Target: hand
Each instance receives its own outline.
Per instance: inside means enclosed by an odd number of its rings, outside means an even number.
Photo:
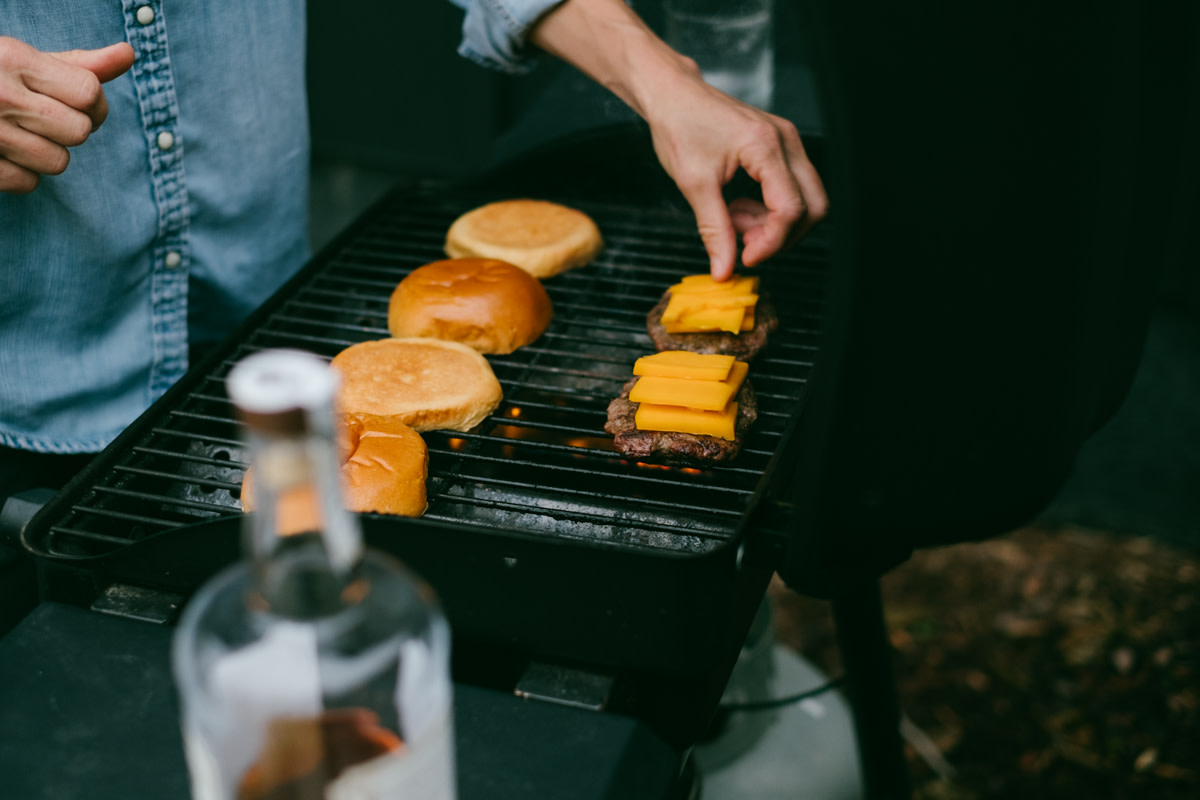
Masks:
[[[43,52],[12,38],[0,37],[0,191],[21,194],[34,191],[43,175],[58,175],[65,170],[71,158],[67,148],[82,144],[105,120],[109,111],[102,84],[124,73],[132,66],[135,51],[125,42],[94,50],[75,50],[57,53]]]
[[[743,235],[743,264],[756,265],[799,238],[827,213],[828,201],[822,182],[808,159],[794,124],[740,102],[705,84],[695,63],[672,50],[621,0],[567,0],[542,17],[528,35],[533,44],[570,63],[615,93],[649,123],[657,156],[691,205],[717,281],[732,275],[737,255],[737,234]],[[727,208],[721,191],[741,167],[762,186],[763,202],[737,199]]]
[[[705,84],[691,59],[681,59],[682,65],[654,103],[647,105],[645,116],[650,126],[657,156],[694,211],[701,237],[709,256],[714,280],[725,280],[734,272],[738,233],[743,241],[742,263],[752,267],[794,243],[828,212],[828,199],[820,177],[808,159],[795,126],[787,120],[742,103]],[[732,179],[739,166],[761,185],[763,202],[739,197],[727,207],[721,189]]]

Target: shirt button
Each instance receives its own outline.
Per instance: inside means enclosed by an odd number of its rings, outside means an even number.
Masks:
[[[169,131],[162,131],[157,136],[157,145],[160,150],[166,151],[171,149],[174,144],[174,135]]]
[[[182,258],[180,253],[176,251],[171,251],[165,254],[164,262],[166,267],[173,269],[177,267],[181,264]]]
[[[150,5],[145,5],[138,8],[136,12],[136,20],[142,25],[149,25],[154,21],[155,17],[154,9]]]

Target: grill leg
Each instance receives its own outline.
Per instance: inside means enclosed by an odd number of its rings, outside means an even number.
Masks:
[[[832,602],[832,608],[843,665],[846,691],[850,701],[859,751],[864,800],[910,800],[911,790],[900,730],[900,711],[891,660],[892,654],[884,623],[882,597],[878,580]]]

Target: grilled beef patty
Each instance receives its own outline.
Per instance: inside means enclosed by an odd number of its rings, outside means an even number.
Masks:
[[[738,410],[735,426],[735,440],[731,441],[718,437],[675,432],[641,431],[636,428],[635,414],[639,404],[629,401],[628,396],[638,378],[634,378],[624,385],[619,396],[611,401],[608,407],[605,431],[613,436],[616,449],[624,455],[635,458],[652,458],[657,461],[688,465],[701,465],[729,461],[738,455],[745,434],[757,417],[757,406],[755,394],[748,379],[744,381],[737,396]]]
[[[648,314],[647,323],[648,332],[658,350],[684,350],[702,354],[723,354],[735,356],[738,360],[749,361],[767,345],[768,334],[778,328],[779,323],[776,309],[765,294],[760,293],[755,310],[755,327],[750,331],[738,334],[725,332],[685,333],[668,334],[662,325],[661,318],[670,297],[669,289]]]

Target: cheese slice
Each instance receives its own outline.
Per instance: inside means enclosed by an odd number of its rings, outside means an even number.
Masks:
[[[663,326],[667,333],[679,333],[725,331],[736,334],[740,332],[745,312],[745,308],[721,309],[713,309],[709,308],[686,312],[677,322],[668,323],[664,322]]]
[[[723,381],[694,380],[659,377],[640,377],[630,392],[629,399],[633,402],[677,406],[700,410],[722,411],[738,392],[748,372],[748,363],[739,361],[734,363],[729,376]]]
[[[735,362],[734,355],[702,354],[678,350],[668,350],[638,358],[633,367],[633,375],[638,376],[651,376],[702,380],[721,381],[728,377]]]
[[[739,277],[723,282],[715,281],[707,274],[685,276],[679,283],[670,286],[669,290],[672,294],[695,293],[757,293],[760,279],[756,276]]]
[[[754,308],[747,308],[742,321],[740,332],[745,332],[752,331],[755,327],[755,317]]]
[[[709,411],[646,403],[639,405],[635,415],[635,425],[639,430],[650,431],[677,432],[699,435],[710,435],[732,441],[735,439],[735,424],[738,406],[737,401],[733,401],[720,411]]]
[[[694,311],[709,309],[751,308],[757,303],[758,295],[750,293],[716,292],[707,292],[703,293],[692,293],[672,294],[660,319],[665,323],[679,321],[684,315]]]

